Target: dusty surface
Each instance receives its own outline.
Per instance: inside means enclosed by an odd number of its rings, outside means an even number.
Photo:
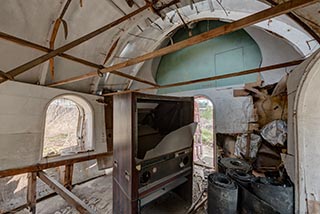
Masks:
[[[112,214],[112,175],[106,175],[90,181],[79,185],[77,185],[73,188],[72,192],[91,207],[98,214]],[[143,214],[162,214],[166,213],[183,214],[188,210],[189,206],[183,200],[179,198],[174,194],[170,193],[158,199],[152,204],[147,205],[142,211]],[[78,214],[80,213],[66,203],[60,196],[56,196],[37,203],[37,214]],[[17,214],[29,214],[28,210],[24,208],[24,210],[17,212]],[[195,198],[197,197],[196,194],[198,194],[199,186],[196,184],[194,188],[195,193]],[[196,214],[204,214],[206,213],[204,209],[200,209]],[[199,182],[199,176],[195,176],[194,182]]]
[[[72,192],[87,204],[94,210],[98,213],[112,213],[112,175],[106,175],[80,185],[76,185],[73,189]],[[56,196],[45,200],[41,202],[37,203],[37,214],[78,214],[80,213],[66,203],[60,196]],[[19,214],[27,214],[29,213],[26,209],[16,213]]]

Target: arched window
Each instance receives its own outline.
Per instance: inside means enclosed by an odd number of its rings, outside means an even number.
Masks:
[[[79,97],[71,95],[64,95],[53,100],[49,105],[46,112],[45,127],[43,145],[43,150],[42,157],[48,157],[59,156],[76,154],[80,152],[89,151],[93,149],[92,140],[92,117],[92,110],[85,100]]]

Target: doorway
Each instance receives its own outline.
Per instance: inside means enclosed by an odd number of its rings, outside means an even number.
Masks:
[[[195,96],[194,101],[194,121],[198,123],[194,139],[194,161],[196,164],[210,167],[215,168],[216,164],[216,148],[214,127],[214,106],[211,100],[204,96]]]

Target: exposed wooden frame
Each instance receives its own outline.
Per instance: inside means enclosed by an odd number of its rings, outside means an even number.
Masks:
[[[311,27],[302,21],[299,17],[299,16],[291,12],[287,14],[288,16],[298,24],[305,30],[313,37],[314,37],[317,42],[320,43],[320,39],[319,35],[314,32]],[[279,4],[273,0],[265,0],[269,3],[273,6],[275,6]]]
[[[28,177],[27,194],[27,206],[29,207],[29,211],[33,214],[36,214],[36,197],[37,195],[36,190],[37,178],[37,174],[34,172],[30,172],[32,173],[28,173]]]
[[[319,1],[317,0],[295,0],[293,1],[289,1],[270,8],[256,13],[241,19],[206,32],[182,41],[174,44],[143,55],[111,66],[105,68],[101,70],[102,73],[106,73],[114,70],[118,70],[136,64],[158,57],[174,52],[193,45],[206,41],[210,39],[230,33],[252,25],[271,18],[281,15],[285,14],[293,10],[310,5]],[[95,72],[91,72],[86,74],[77,76],[64,80],[55,82],[48,86],[56,86],[74,82],[86,79],[95,76],[96,74]]]
[[[0,70],[0,77],[4,79],[14,80],[14,78],[8,74]]]
[[[159,89],[168,88],[187,85],[204,82],[223,79],[240,76],[256,73],[274,70],[277,69],[287,67],[298,65],[304,61],[305,60],[297,60],[295,61],[294,61],[283,63],[267,66],[248,70],[232,73],[215,76],[204,78],[193,80],[169,84],[156,87],[153,87],[138,89],[129,90],[117,92],[102,94],[105,96],[110,96],[120,94],[124,94],[134,92],[139,92]]]
[[[62,160],[52,161],[54,162],[40,163],[35,165],[19,168],[9,169],[0,171],[0,178],[4,177],[17,175],[20,174],[32,172],[36,172],[50,168],[57,167],[70,164],[91,160],[99,158],[108,156],[112,156],[112,152],[105,152],[107,153],[93,154],[89,154],[85,156],[80,157],[76,157],[68,159]]]
[[[146,5],[119,19],[118,19],[102,27],[71,42],[46,54],[39,57],[28,62],[9,71],[6,73],[14,77],[23,73],[32,68],[50,59],[51,58],[56,56],[81,44],[98,35],[125,21],[142,12],[149,8],[149,7],[153,5]],[[0,83],[7,81],[7,79],[2,79],[1,78]]]
[[[82,214],[94,214],[95,212],[87,205],[70,191],[63,186],[62,184],[50,177],[44,172],[42,171],[38,171],[40,172],[37,172],[38,177],[45,183],[53,190],[58,194],[64,199],[71,205],[75,208]]]
[[[36,50],[37,50],[49,53],[49,52],[53,51],[52,49],[48,48],[17,37],[1,32],[0,33],[0,38],[7,40],[20,45],[32,48]],[[58,55],[58,56],[84,65],[90,67],[97,69],[99,69],[106,68],[102,65],[101,65],[82,59],[68,54],[62,53]],[[158,85],[156,84],[134,76],[130,75],[117,71],[113,71],[109,73],[119,76],[133,80],[139,82],[154,86]],[[8,73],[2,72],[0,70],[0,78],[13,80],[13,77],[9,77]],[[98,76],[98,74],[95,75]]]

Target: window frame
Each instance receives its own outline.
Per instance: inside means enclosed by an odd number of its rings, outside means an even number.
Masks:
[[[51,99],[47,104],[44,110],[43,122],[43,126],[41,139],[41,143],[40,160],[46,159],[50,158],[51,159],[56,158],[73,157],[85,153],[94,151],[95,149],[93,131],[94,133],[94,112],[92,107],[90,103],[86,99],[81,96],[74,94],[61,94]],[[81,149],[81,150],[73,154],[67,155],[62,155],[61,152],[56,155],[48,156],[49,155],[44,156],[45,140],[45,135],[47,115],[48,109],[51,104],[55,101],[61,99],[66,99],[76,104],[76,106],[78,109],[79,113],[77,127],[77,134],[76,132],[77,141],[81,139],[81,143],[77,142]],[[84,135],[85,132],[85,137]]]

